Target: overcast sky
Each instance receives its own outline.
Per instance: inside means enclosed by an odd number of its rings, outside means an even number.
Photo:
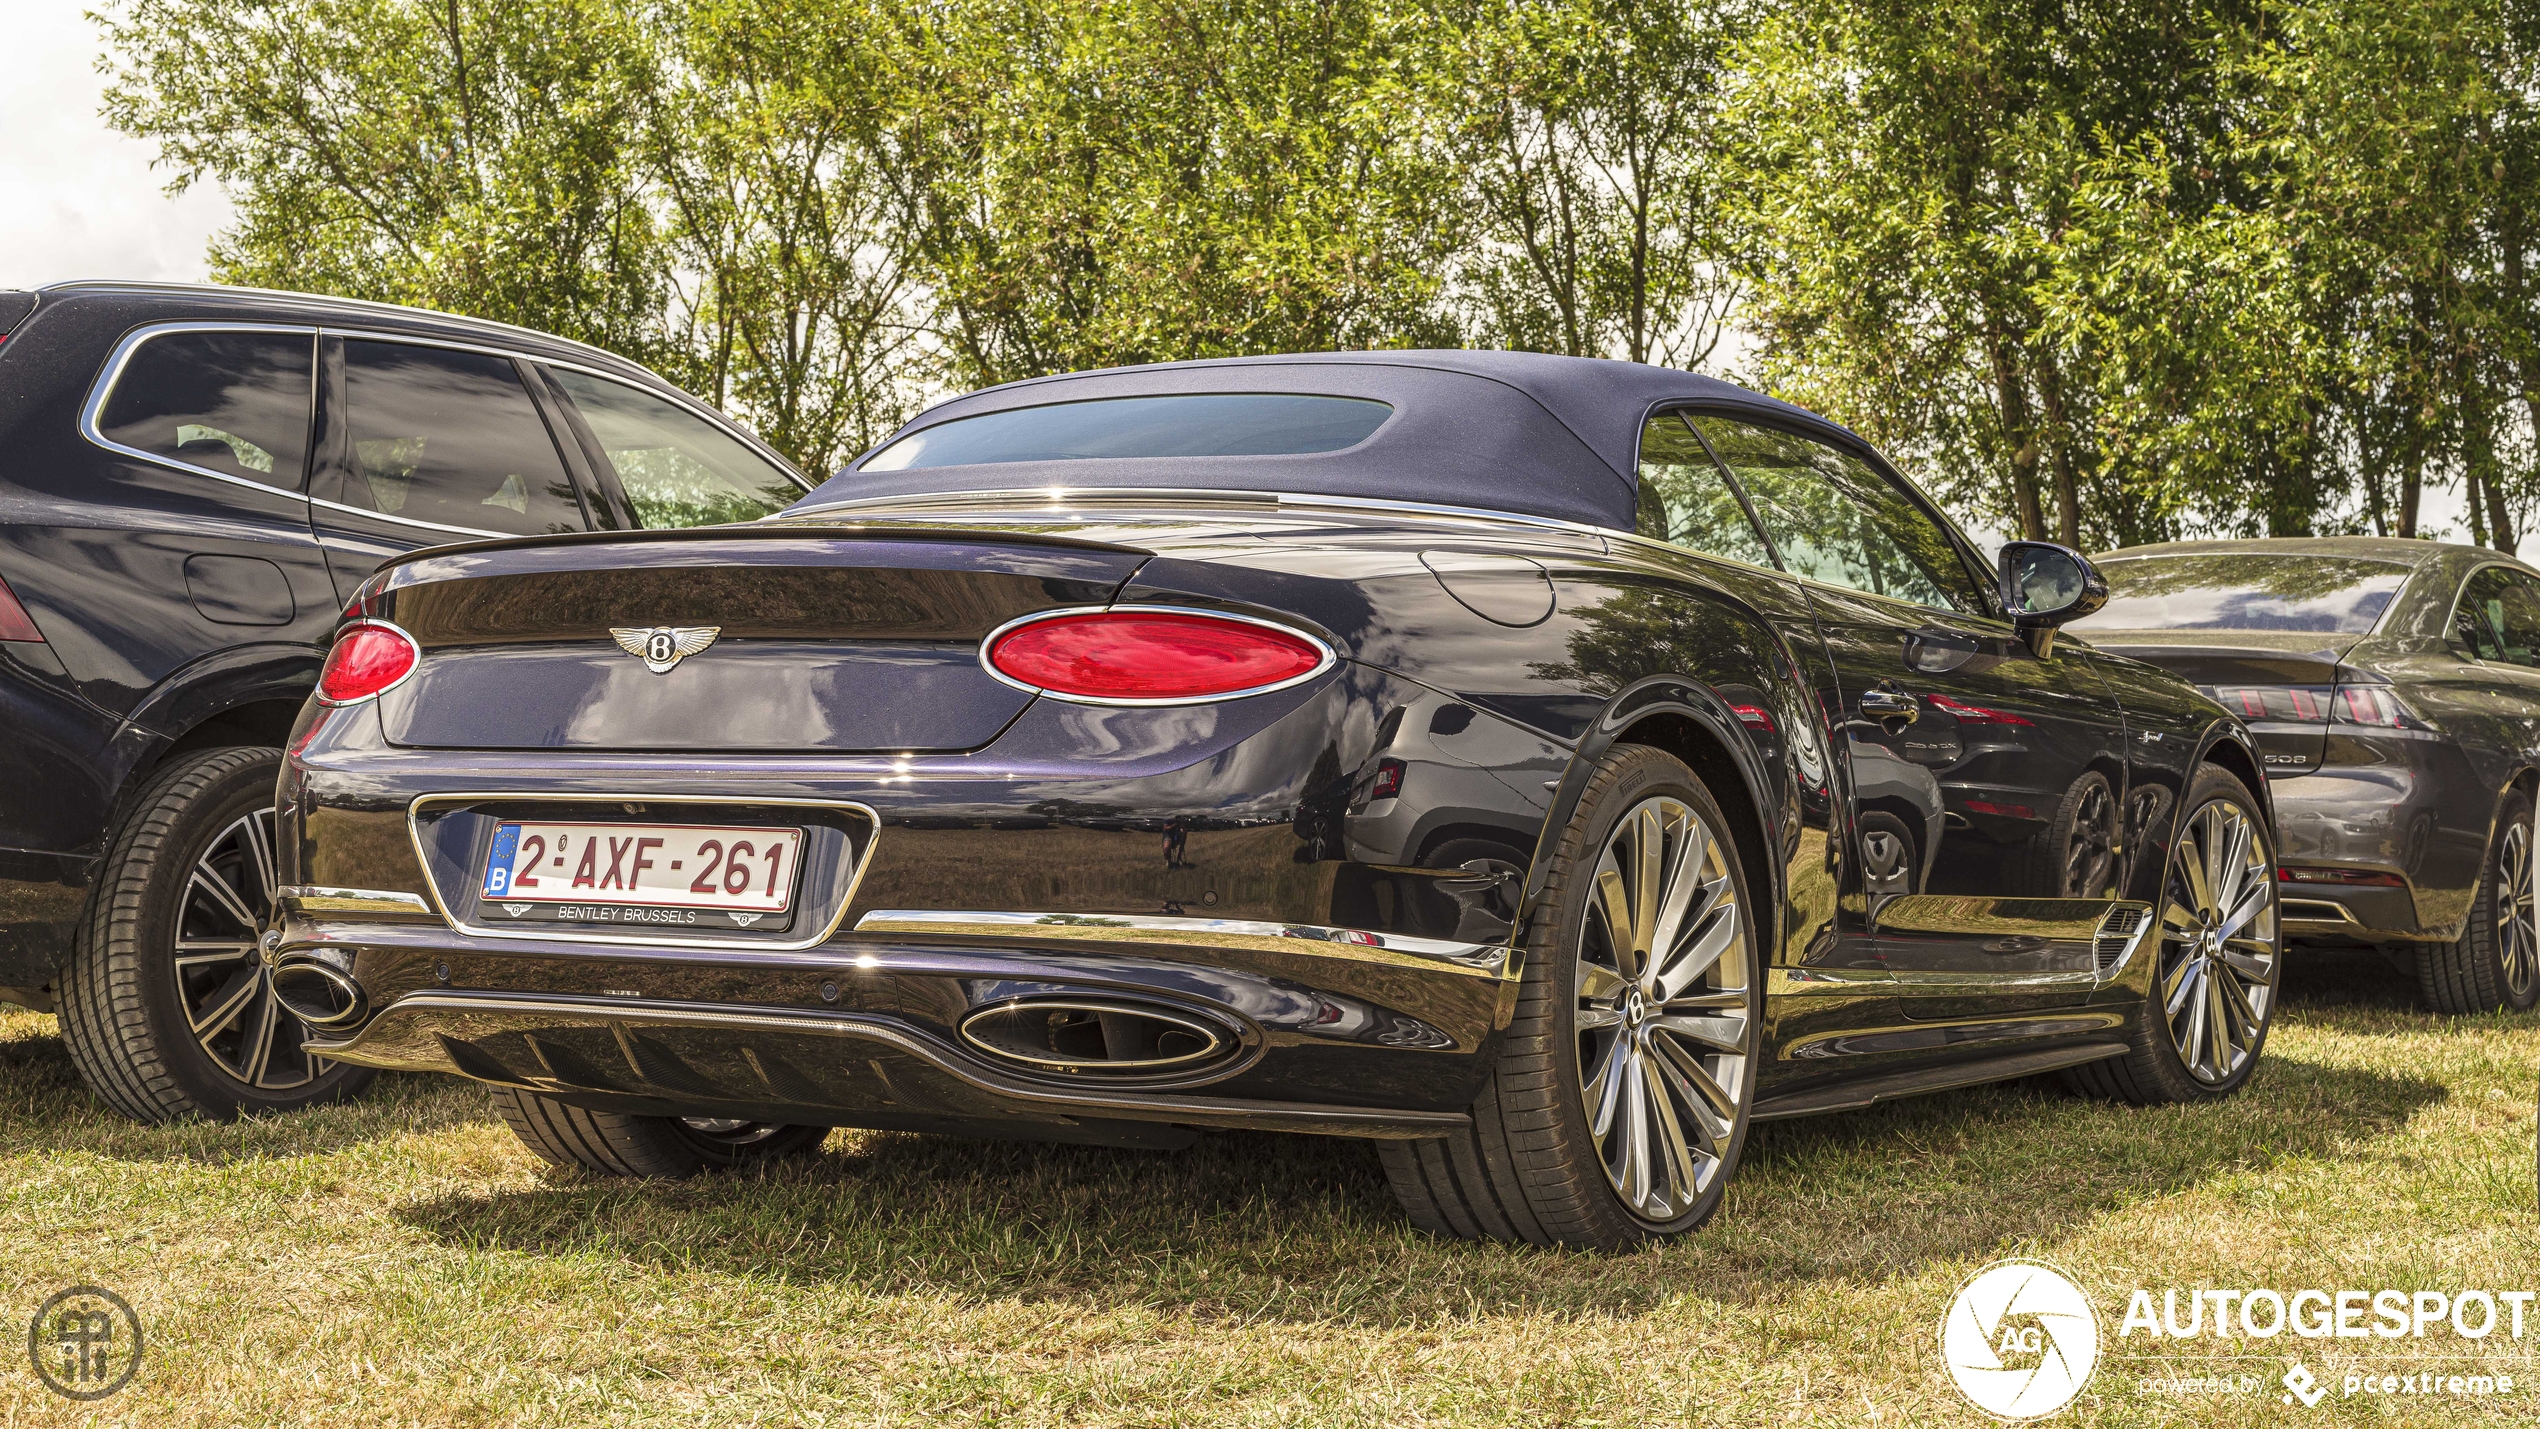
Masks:
[[[98,116],[103,81],[94,68],[99,38],[83,12],[93,0],[10,0],[8,77],[0,86],[0,241],[0,288],[29,287],[76,278],[204,279],[206,240],[229,219],[229,205],[206,183],[173,200],[161,192],[170,174],[151,168],[156,146],[118,136]]]

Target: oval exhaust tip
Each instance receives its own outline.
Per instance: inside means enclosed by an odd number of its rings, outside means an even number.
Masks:
[[[1239,1046],[1232,1031],[1197,1015],[1171,1011],[1149,1004],[1082,999],[1041,998],[1008,1002],[985,1008],[966,1017],[957,1029],[965,1042],[993,1057],[1043,1070],[1075,1074],[1150,1073],[1195,1067],[1231,1054]]]
[[[366,1011],[367,997],[357,983],[334,967],[315,961],[284,962],[273,974],[274,997],[304,1023],[315,1028],[338,1028],[360,1021]]]

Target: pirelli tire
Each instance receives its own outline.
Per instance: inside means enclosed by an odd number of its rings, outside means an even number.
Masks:
[[[649,1179],[683,1179],[697,1174],[815,1153],[826,1139],[831,1127],[603,1112],[574,1106],[555,1098],[512,1088],[495,1088],[494,1107],[527,1148],[554,1166],[604,1176]]]
[[[1752,1108],[1761,1023],[1759,941],[1731,824],[1711,792],[1685,764],[1657,748],[1624,745],[1599,761],[1573,818],[1548,849],[1545,886],[1520,941],[1523,969],[1515,1014],[1464,1130],[1442,1138],[1379,1143],[1379,1155],[1397,1198],[1414,1224],[1436,1235],[1618,1250],[1690,1232],[1716,1213],[1742,1151]]]

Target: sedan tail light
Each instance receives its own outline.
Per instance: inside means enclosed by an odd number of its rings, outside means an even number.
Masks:
[[[2208,691],[2220,703],[2249,722],[2342,725],[2392,729],[2425,729],[2430,727],[2413,714],[2389,687],[2369,684],[2344,684],[2337,686],[2217,686]]]
[[[374,698],[408,678],[419,663],[420,651],[413,638],[397,626],[381,621],[362,620],[340,630],[321,671],[316,694],[321,702],[338,706]]]
[[[991,672],[1010,683],[1066,700],[1099,704],[1156,705],[1214,701],[1267,692],[1308,680],[1334,663],[1334,653],[1320,642],[1291,629],[1248,618],[1210,612],[1153,608],[1122,608],[1096,611],[1069,611],[1025,618],[989,636],[981,658]]]

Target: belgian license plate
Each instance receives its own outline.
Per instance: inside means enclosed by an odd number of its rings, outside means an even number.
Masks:
[[[782,930],[790,926],[792,897],[803,834],[799,828],[728,826],[507,822],[497,826],[481,886],[481,914],[487,921]]]

